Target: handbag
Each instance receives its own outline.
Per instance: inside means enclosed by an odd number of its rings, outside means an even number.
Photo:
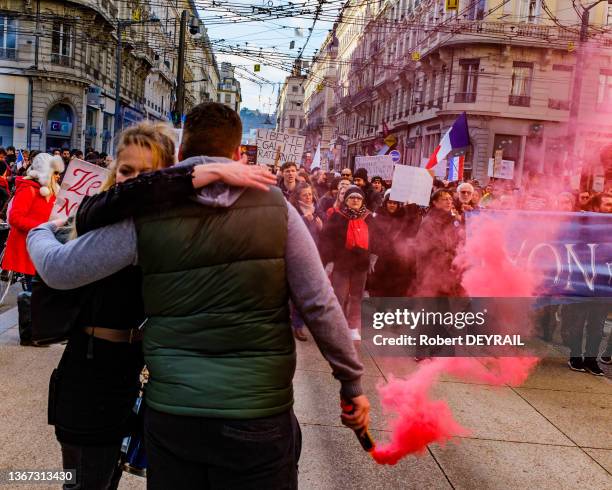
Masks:
[[[57,290],[50,287],[37,276],[32,282],[31,311],[31,317],[32,343],[39,345],[48,345],[61,342],[67,339],[72,331],[77,325],[80,309],[80,305],[84,303],[85,288],[70,290]]]

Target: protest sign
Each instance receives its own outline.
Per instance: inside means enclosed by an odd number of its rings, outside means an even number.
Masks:
[[[395,167],[393,175],[393,184],[390,195],[390,199],[396,201],[414,203],[423,206],[428,206],[433,185],[433,178],[427,169],[418,167],[399,165]]]
[[[375,176],[379,176],[384,180],[391,180],[393,176],[393,170],[394,166],[393,157],[389,155],[378,155],[374,156],[356,156],[354,169],[364,168],[368,173],[369,178]]]
[[[60,191],[57,197],[51,216],[52,219],[59,218],[67,218],[73,215],[77,210],[79,205],[85,196],[90,196],[99,192],[109,173],[109,170],[79,159],[74,159],[69,164],[63,179]]]
[[[433,176],[434,176],[440,179],[445,179],[447,171],[447,159],[442,159],[439,163],[430,169],[428,170],[433,171]],[[427,158],[423,158],[421,162],[421,167],[425,169],[428,163],[430,159]],[[430,176],[432,173],[430,171]]]
[[[249,165],[253,165],[257,164],[257,145],[241,145],[240,150],[241,156],[246,157],[246,160]]]
[[[261,165],[273,165],[277,164],[281,165],[286,162],[294,162],[299,166],[301,165],[305,142],[305,137],[276,131],[269,129],[257,128],[257,163]]]
[[[505,179],[512,180],[514,177],[514,161],[506,160],[501,160],[496,165],[495,158],[490,158],[488,166],[488,176],[501,179]]]
[[[477,239],[471,229],[478,223],[478,216],[482,214],[511,225],[505,230],[508,256],[518,266],[518,270],[526,274],[533,273],[538,277],[538,293],[543,296],[560,297],[612,297],[612,234],[608,232],[612,226],[612,214],[584,212],[580,213],[562,212],[527,211],[482,211],[478,213],[466,213],[467,249],[470,249],[470,240]]]

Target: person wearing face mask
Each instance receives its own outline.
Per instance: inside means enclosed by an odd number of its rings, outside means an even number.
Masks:
[[[356,186],[350,186],[344,192],[342,204],[337,212],[333,213],[324,226],[321,234],[320,243],[321,257],[324,265],[333,264],[331,278],[332,286],[347,319],[353,340],[361,341],[361,302],[365,288],[368,271],[373,261],[370,251],[370,228],[372,224],[372,215],[365,205],[365,196],[362,190]]]
[[[373,222],[372,240],[374,244],[373,249],[377,251],[378,258],[368,280],[368,291],[372,297],[401,297],[406,295],[411,288],[415,273],[414,238],[420,226],[421,218],[416,205],[410,204],[405,206],[401,203],[390,199],[390,189],[385,193],[382,205],[375,215]]]

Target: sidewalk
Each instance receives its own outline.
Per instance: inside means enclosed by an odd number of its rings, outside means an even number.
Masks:
[[[436,395],[448,401],[458,421],[471,430],[472,435],[446,447],[432,446],[424,456],[406,458],[394,467],[378,466],[360,447],[353,433],[340,425],[338,396],[339,384],[331,377],[331,370],[311,340],[298,345],[298,368],[295,378],[295,412],[302,426],[303,446],[300,464],[300,489],[501,489],[514,488],[563,489],[599,489],[612,487],[612,382],[608,379],[570,371],[562,359],[545,360],[524,386],[517,388],[498,388],[445,380],[438,386]],[[46,404],[49,375],[61,356],[62,345],[41,349],[18,347],[17,330],[14,326],[0,335],[0,431],[3,449],[0,453],[0,468],[56,469],[61,467],[61,459],[52,428],[46,424]],[[399,377],[414,370],[414,362],[407,360],[374,358],[363,352],[366,369],[364,387],[372,403],[372,436],[381,441],[386,438],[384,422],[375,387],[392,373]],[[120,489],[145,489],[144,480],[127,474],[122,480]],[[28,486],[21,485],[7,488],[24,489]],[[37,485],[31,488],[41,489],[46,487]]]

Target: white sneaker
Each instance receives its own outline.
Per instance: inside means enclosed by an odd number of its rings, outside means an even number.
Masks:
[[[356,329],[350,329],[351,335],[351,339],[354,341],[360,341],[361,339],[360,331]]]

